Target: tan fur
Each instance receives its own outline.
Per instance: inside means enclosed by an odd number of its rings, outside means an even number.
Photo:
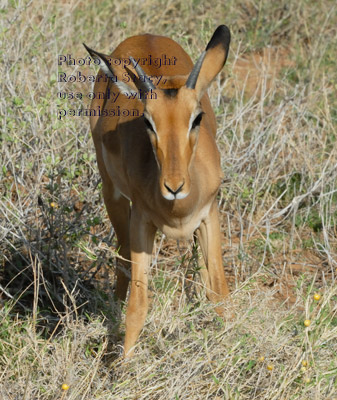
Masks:
[[[155,127],[156,133],[146,130],[143,117],[104,117],[92,116],[90,122],[97,155],[98,164],[103,183],[103,193],[108,213],[117,235],[121,255],[131,261],[131,291],[127,309],[125,342],[124,351],[126,356],[132,356],[134,346],[145,321],[148,305],[147,293],[148,271],[155,233],[158,228],[167,236],[178,239],[191,237],[196,230],[207,269],[203,274],[207,287],[207,297],[214,302],[222,301],[228,292],[222,264],[219,221],[215,198],[221,181],[220,157],[215,140],[216,127],[215,118],[208,96],[204,92],[222,67],[227,54],[221,45],[214,46],[207,52],[195,90],[184,86],[193,64],[190,58],[176,42],[168,38],[146,34],[129,38],[120,44],[112,54],[113,58],[125,59],[131,56],[136,59],[150,55],[154,58],[164,54],[168,57],[176,57],[176,64],[157,68],[147,64],[142,67],[147,75],[162,75],[168,80],[155,90],[156,98],[143,102],[138,99],[130,100],[121,93],[114,104],[112,100],[94,99],[90,108],[112,109],[118,106],[122,109],[134,109],[145,114]],[[122,270],[118,270],[116,294],[121,299],[125,299],[129,280]],[[95,92],[118,91],[115,83],[102,81],[95,84]],[[204,112],[200,128],[190,132],[191,121],[200,111]],[[179,88],[176,96],[169,97],[161,89]],[[121,80],[125,70],[120,67],[113,67],[113,73]],[[172,196],[171,191],[175,192],[180,188],[179,196],[186,197],[169,200],[165,197]],[[128,262],[122,262],[125,268],[129,268]]]

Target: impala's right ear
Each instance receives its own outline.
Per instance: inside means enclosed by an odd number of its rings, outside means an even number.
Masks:
[[[109,58],[106,54],[100,53],[90,48],[84,43],[83,44],[83,45],[93,59],[98,59],[100,62],[100,66],[104,73],[109,77],[115,80],[116,80],[116,75],[115,75],[110,63],[108,59]]]
[[[114,72],[110,62],[109,61],[110,57],[104,54],[98,52],[90,48],[83,43],[84,46],[92,58],[100,60],[100,67],[107,76],[111,78],[112,82],[117,86],[121,93],[127,96],[135,95],[139,92],[124,82],[119,80]]]
[[[228,27],[224,25],[220,25],[215,31],[205,50],[201,55],[197,61],[185,84],[187,88],[195,89],[199,100],[203,95],[213,80],[222,69],[227,59],[230,42],[230,32]]]

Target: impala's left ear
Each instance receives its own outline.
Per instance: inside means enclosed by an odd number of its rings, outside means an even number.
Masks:
[[[222,69],[227,59],[230,42],[230,32],[228,27],[224,25],[220,25],[215,31],[204,52],[201,54],[187,80],[185,86],[190,89],[194,89],[196,91],[198,99],[202,99],[201,98],[213,80]]]

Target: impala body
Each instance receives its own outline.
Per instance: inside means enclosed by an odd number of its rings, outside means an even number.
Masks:
[[[207,47],[194,66],[190,58],[180,45],[168,38],[146,34],[129,38],[122,42],[109,57],[86,47],[92,57],[99,59],[101,68],[97,77],[107,75],[111,80],[97,79],[94,90],[96,97],[92,102],[91,109],[100,110],[100,115],[91,116],[90,123],[96,150],[99,170],[102,178],[104,199],[110,219],[116,232],[121,256],[125,259],[117,270],[116,296],[125,301],[130,278],[125,271],[131,266],[131,290],[127,308],[124,356],[131,356],[137,339],[144,324],[148,306],[148,271],[155,234],[158,229],[169,237],[177,239],[189,238],[196,232],[204,259],[201,275],[206,286],[207,297],[214,302],[222,301],[229,292],[223,270],[218,212],[215,198],[222,178],[219,153],[215,142],[216,126],[215,116],[206,91],[212,81],[222,68],[226,60],[229,48],[230,34],[226,26],[220,25],[214,33]],[[145,61],[164,57],[171,61],[160,66]],[[123,112],[103,115],[117,109]],[[114,96],[98,96],[112,92]],[[161,77],[151,81],[148,76]],[[130,79],[125,79],[126,71]]]

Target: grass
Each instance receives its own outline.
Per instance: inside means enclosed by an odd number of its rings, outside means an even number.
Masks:
[[[337,329],[336,254],[337,242],[336,54],[337,32],[336,6],[333,1],[255,2],[246,0],[221,2],[147,0],[136,5],[128,0],[121,3],[69,1],[49,2],[11,0],[1,7],[0,116],[1,165],[0,174],[0,398],[5,400],[104,399],[229,399],[304,400],[337,398]],[[71,54],[75,59],[86,56],[81,42],[107,54],[122,40],[132,35],[147,32],[170,36],[181,44],[195,61],[219,23],[226,23],[232,31],[232,43],[227,65],[209,91],[218,121],[218,140],[225,178],[218,197],[223,237],[223,261],[232,292],[228,314],[235,312],[232,318],[220,319],[205,298],[198,274],[197,255],[190,243],[176,243],[158,235],[151,265],[150,310],[134,359],[124,364],[120,359],[126,307],[119,307],[113,300],[114,267],[118,249],[103,203],[88,118],[74,117],[57,118],[57,110],[89,106],[89,98],[61,99],[57,92],[87,93],[92,90],[89,83],[59,83],[58,72],[92,74],[96,71],[90,66],[57,66],[58,54]],[[320,301],[313,300],[314,293],[321,293]],[[311,321],[310,327],[303,326],[306,319]],[[70,390],[61,390],[65,382]]]

